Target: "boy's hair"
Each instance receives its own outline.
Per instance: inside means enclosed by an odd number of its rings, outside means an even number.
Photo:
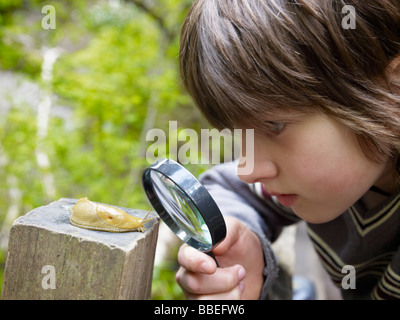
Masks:
[[[181,34],[180,67],[182,78],[185,86],[199,108],[211,124],[217,128],[256,127],[262,125],[262,120],[274,119],[277,111],[283,111],[290,116],[290,111],[305,113],[320,111],[334,118],[352,129],[356,135],[365,154],[377,162],[388,156],[397,157],[400,153],[400,78],[391,76],[386,71],[390,62],[400,54],[400,0],[351,0],[347,1],[333,0],[198,0],[193,4],[184,23]],[[345,5],[352,5],[356,13],[356,29],[346,29],[341,26],[346,15],[341,12]]]

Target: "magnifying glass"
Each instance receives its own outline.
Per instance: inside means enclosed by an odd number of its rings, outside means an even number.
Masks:
[[[218,263],[211,251],[226,237],[226,226],[222,215],[214,200],[203,185],[187,170],[182,166],[171,159],[161,158],[144,170],[142,178],[143,185],[147,196],[151,204],[160,217],[173,232],[184,242],[198,250],[207,254],[213,258],[219,267]]]

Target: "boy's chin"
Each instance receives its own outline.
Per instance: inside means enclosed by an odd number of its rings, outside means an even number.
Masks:
[[[335,211],[329,212],[325,210],[305,210],[307,211],[300,210],[296,211],[296,207],[292,208],[294,213],[299,217],[308,223],[313,224],[321,224],[330,222],[334,220],[344,213],[342,212]]]

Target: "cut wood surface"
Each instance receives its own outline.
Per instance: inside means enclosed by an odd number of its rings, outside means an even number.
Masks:
[[[77,200],[63,198],[45,206],[37,208],[16,220],[13,224],[10,232],[8,252],[2,290],[2,299],[137,299],[150,299],[154,260],[158,231],[159,220],[157,214],[153,212],[148,216],[154,218],[145,224],[145,233],[137,232],[115,233],[83,229],[71,225],[69,220],[70,216],[69,208],[75,204]],[[122,208],[128,213],[141,218],[145,216],[147,211]]]

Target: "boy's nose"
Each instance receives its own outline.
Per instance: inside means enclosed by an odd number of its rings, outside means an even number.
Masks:
[[[252,158],[248,156],[244,158],[242,156],[239,160],[239,164],[237,172],[238,177],[244,182],[250,184],[258,182],[265,182],[272,179],[276,178],[278,174],[278,169],[274,162],[270,160],[264,159],[259,158],[261,157],[254,156],[252,160],[248,158]],[[246,166],[247,170],[240,165],[242,164]],[[254,163],[248,163],[252,161]],[[251,168],[251,170],[248,169]]]

